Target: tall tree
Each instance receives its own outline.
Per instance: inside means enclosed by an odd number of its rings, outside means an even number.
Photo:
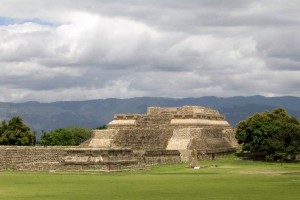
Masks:
[[[258,154],[262,155],[269,160],[273,160],[277,158],[288,159],[295,160],[296,155],[300,153],[300,124],[298,120],[294,117],[288,115],[287,111],[281,108],[277,108],[272,112],[267,112],[257,113],[243,121],[238,124],[236,137],[239,143],[242,144],[242,148],[244,151],[248,151],[254,154]]]
[[[21,117],[17,116],[16,116],[9,120],[8,123],[4,120],[1,124],[0,129],[0,144],[3,145],[18,145],[22,146],[27,145],[34,145],[36,140],[35,134],[30,132],[30,128],[24,123]]]

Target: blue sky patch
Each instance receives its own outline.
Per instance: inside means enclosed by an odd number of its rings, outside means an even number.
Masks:
[[[57,26],[60,24],[56,23],[47,21],[37,18],[23,19],[17,19],[13,18],[3,17],[0,16],[0,26],[4,26],[18,24],[23,24],[29,22],[36,24],[50,26]]]
[[[1,17],[0,18],[0,26],[3,25],[8,25],[15,24],[14,20],[15,22],[15,20],[11,18]]]

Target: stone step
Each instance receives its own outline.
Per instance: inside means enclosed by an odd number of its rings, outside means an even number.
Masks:
[[[182,150],[187,149],[188,146],[191,140],[192,139],[187,138],[189,139],[184,139],[180,138],[180,139],[175,138],[171,138],[169,141],[166,149],[169,150]]]

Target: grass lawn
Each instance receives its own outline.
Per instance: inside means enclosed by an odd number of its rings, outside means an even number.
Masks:
[[[55,173],[42,172],[0,171],[0,200],[15,199],[57,199],[70,200],[103,199],[107,200],[118,199],[153,199],[157,200],[162,199],[179,199],[183,200],[190,199],[237,199],[241,200],[252,199],[269,199],[287,200],[300,199],[300,163],[291,163],[280,165],[280,163],[270,163],[247,161],[240,160],[231,155],[215,161],[201,161],[200,166],[204,167],[199,170],[187,168],[186,164],[155,166],[150,170],[126,172],[102,173],[91,173],[77,172],[70,173],[54,172]]]

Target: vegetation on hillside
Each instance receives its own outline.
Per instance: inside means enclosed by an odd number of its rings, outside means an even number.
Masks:
[[[21,117],[17,116],[16,116],[7,122],[3,120],[0,126],[0,145],[17,145],[21,146],[28,145],[34,145],[36,141],[36,138],[34,133],[30,132],[30,128],[24,123]]]
[[[62,128],[58,129],[48,132],[43,131],[43,134],[41,135],[41,139],[39,143],[40,144],[44,146],[76,146],[80,144],[91,137],[91,129],[78,127],[69,127],[65,128]]]
[[[279,108],[271,112],[267,112],[257,113],[241,122],[238,124],[236,137],[239,143],[242,144],[242,148],[244,151],[248,151],[254,155],[258,155],[263,157],[267,160],[274,160],[278,159],[285,160],[294,160],[300,152],[300,124],[298,120],[294,117],[290,116],[284,109]]]

